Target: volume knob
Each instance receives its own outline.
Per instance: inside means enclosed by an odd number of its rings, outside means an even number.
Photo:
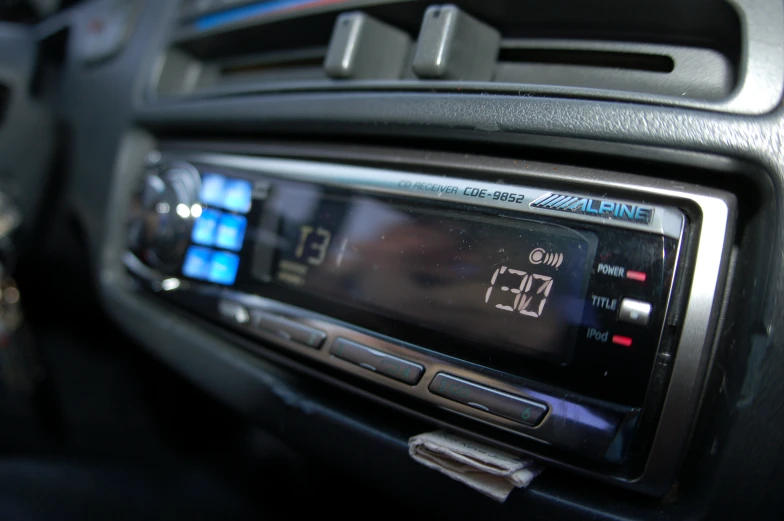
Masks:
[[[174,273],[178,271],[188,243],[194,219],[200,212],[198,202],[201,180],[198,172],[190,163],[176,162],[161,168],[152,168],[146,172],[133,196],[128,234],[129,248],[145,263],[165,273]]]

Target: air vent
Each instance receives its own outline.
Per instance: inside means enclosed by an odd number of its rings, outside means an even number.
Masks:
[[[279,85],[314,85],[328,81],[323,65],[337,12],[327,12],[300,16],[281,16],[267,20],[263,24],[223,31],[214,32],[211,22],[205,26],[210,27],[207,36],[200,36],[202,31],[199,19],[191,23],[184,33],[198,36],[178,39],[169,49],[159,64],[160,69],[157,90],[159,96],[179,96],[204,92],[220,92],[226,89],[267,88]]]
[[[646,101],[716,103],[731,97],[739,84],[738,71],[742,70],[740,18],[724,0],[641,0],[633,5],[617,0],[557,0],[547,1],[464,0],[443,6],[408,0],[275,0],[244,2],[237,0],[183,1],[181,15],[169,46],[159,61],[153,94],[159,99],[275,91],[328,90],[413,90],[474,92],[537,93]]]
[[[647,44],[629,44],[614,42],[597,42],[542,40],[507,40],[502,42],[493,78],[494,82],[623,91],[713,101],[719,101],[730,95],[735,84],[735,73],[729,60],[719,52],[709,49]]]

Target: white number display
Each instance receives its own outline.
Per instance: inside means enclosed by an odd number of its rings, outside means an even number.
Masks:
[[[319,255],[310,257],[306,260],[313,265],[321,265],[324,261],[326,257],[328,248],[331,238],[331,232],[323,228],[319,227],[316,231],[316,236],[320,238],[319,242],[312,243],[311,248],[317,251]]]
[[[541,316],[553,285],[552,277],[538,274],[530,274],[522,270],[509,269],[505,266],[496,269],[491,279],[491,283],[486,292],[485,302],[489,304],[491,295],[494,289],[498,276],[507,273],[520,277],[520,282],[518,288],[511,288],[507,286],[501,286],[500,290],[514,296],[513,301],[508,304],[495,303],[496,308],[512,312],[517,311],[521,314],[537,318]],[[537,304],[532,304],[535,298],[540,299]]]
[[[301,258],[304,252],[305,247],[308,236],[312,233],[313,227],[306,225],[301,225],[300,230],[299,243],[294,253],[296,258]]]
[[[316,266],[320,265],[324,262],[331,239],[331,232],[321,227],[315,228],[315,235],[313,226],[301,225],[300,232],[299,241],[294,253],[296,258],[300,259],[304,256],[306,245],[318,254],[307,257],[306,261],[310,264]],[[315,241],[307,244],[308,239],[313,233],[316,237]]]

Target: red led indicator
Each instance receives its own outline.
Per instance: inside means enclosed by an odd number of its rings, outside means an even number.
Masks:
[[[647,277],[646,273],[642,272],[634,271],[627,271],[626,274],[627,274],[627,278],[638,281],[643,282],[645,281]]]
[[[612,342],[616,344],[621,345],[625,347],[631,347],[633,342],[632,338],[624,336],[616,335],[615,334],[612,338]]]

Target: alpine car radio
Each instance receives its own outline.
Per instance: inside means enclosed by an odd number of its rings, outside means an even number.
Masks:
[[[581,169],[531,163],[500,183],[485,172],[439,175],[309,160],[175,151],[156,154],[133,201],[126,266],[135,277],[159,296],[257,341],[255,349],[277,352],[360,383],[421,405],[458,414],[496,430],[502,443],[551,461],[596,474],[648,492],[661,493],[671,482],[693,421],[709,358],[734,218],[734,197],[722,192]]]

